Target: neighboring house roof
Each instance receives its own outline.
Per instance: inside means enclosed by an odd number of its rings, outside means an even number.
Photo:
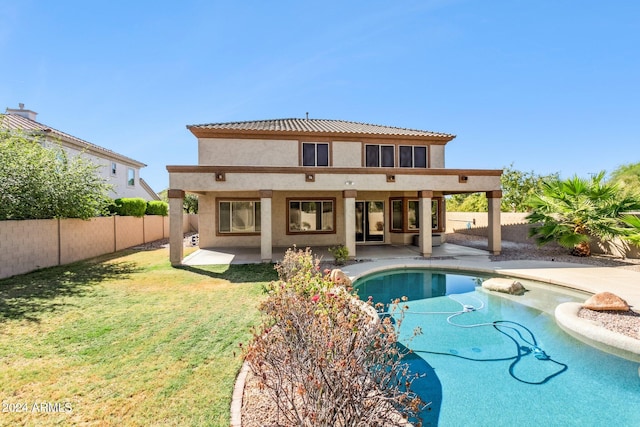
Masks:
[[[99,146],[71,135],[17,114],[7,113],[5,114],[0,114],[0,126],[12,130],[20,130],[45,137],[47,136],[75,145],[81,150],[86,150],[103,156],[112,158],[135,166],[140,168],[148,165],[105,148]]]
[[[377,125],[340,120],[297,118],[280,119],[203,124],[197,125],[188,125],[187,127],[195,136],[206,136],[210,134],[233,132],[252,134],[256,133],[293,134],[327,134],[361,136],[391,136],[428,138],[448,140],[454,139],[455,135],[437,132]]]
[[[160,196],[156,193],[144,179],[140,177],[139,180],[140,185],[153,199],[154,200],[161,200]]]

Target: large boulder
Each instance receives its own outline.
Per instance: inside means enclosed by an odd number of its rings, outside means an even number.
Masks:
[[[482,283],[482,287],[487,290],[505,293],[513,295],[523,295],[526,291],[523,285],[518,281],[513,279],[503,278],[493,278],[486,280]]]
[[[626,301],[614,294],[609,292],[602,292],[596,294],[591,297],[583,304],[583,308],[585,308],[596,311],[629,311],[630,308]]]

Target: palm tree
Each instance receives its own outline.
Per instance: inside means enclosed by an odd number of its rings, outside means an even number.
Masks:
[[[619,237],[626,239],[630,225],[621,219],[623,213],[640,210],[640,198],[632,194],[623,194],[617,185],[612,183],[602,183],[606,172],[601,172],[587,180],[577,176],[564,180],[555,179],[543,183],[542,192],[534,195],[529,201],[532,212],[526,219],[533,225],[529,233],[530,237],[534,237],[539,246],[554,241],[567,248],[572,248],[571,254],[577,256],[591,256],[590,242],[593,237],[603,240],[609,240]]]

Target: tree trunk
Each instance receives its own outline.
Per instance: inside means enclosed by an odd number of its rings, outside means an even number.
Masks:
[[[587,257],[591,256],[591,252],[590,245],[588,242],[582,242],[576,245],[575,245],[571,252],[571,255],[576,256],[583,257]]]

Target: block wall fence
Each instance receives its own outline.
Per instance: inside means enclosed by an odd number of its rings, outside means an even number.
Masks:
[[[476,213],[466,212],[446,212],[446,233],[457,233],[487,237],[488,221],[488,214],[485,212]],[[536,244],[534,239],[529,238],[528,234],[530,226],[526,219],[527,213],[511,213],[501,212],[501,228],[502,240],[511,242]],[[591,246],[592,252],[598,254],[606,254],[615,256],[635,259],[640,258],[640,248],[628,245],[617,239],[613,241],[602,241],[595,239]]]
[[[0,221],[0,279],[48,267],[63,265],[117,251],[169,237],[169,217],[155,216],[145,216],[141,218],[122,216],[93,218],[89,220],[67,219]],[[198,231],[198,215],[185,214],[183,218],[183,233]]]

